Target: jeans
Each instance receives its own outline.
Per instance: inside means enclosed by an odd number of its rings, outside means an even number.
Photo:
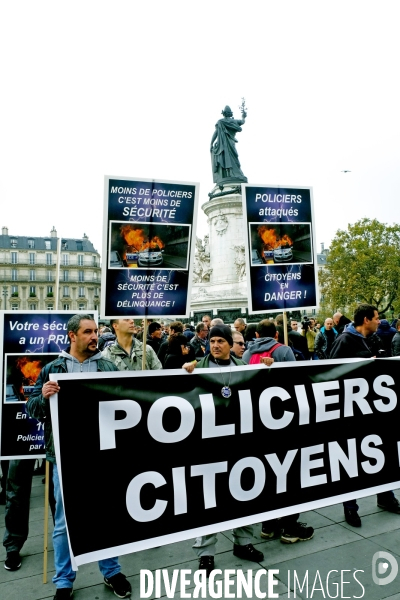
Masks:
[[[3,540],[3,544],[7,553],[15,551],[20,552],[28,536],[29,530],[29,517],[31,489],[33,472],[35,463],[35,459],[20,459],[16,460],[10,460],[6,484],[5,530]]]
[[[72,568],[68,542],[65,518],[57,466],[54,463],[53,470],[54,494],[56,503],[55,520],[53,535],[55,574],[53,581],[57,588],[72,588],[76,576],[76,572]],[[104,577],[109,578],[115,575],[122,570],[117,557],[98,561],[100,571]]]

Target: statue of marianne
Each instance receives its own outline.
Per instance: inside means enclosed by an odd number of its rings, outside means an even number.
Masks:
[[[247,179],[241,169],[238,154],[235,145],[237,141],[235,137],[236,132],[242,132],[241,125],[245,124],[245,119],[247,115],[243,101],[241,106],[242,114],[242,120],[237,120],[233,118],[233,114],[230,107],[226,106],[222,112],[223,118],[216,123],[215,130],[211,142],[210,150],[211,154],[213,177],[214,183],[221,186],[231,183],[247,183]]]

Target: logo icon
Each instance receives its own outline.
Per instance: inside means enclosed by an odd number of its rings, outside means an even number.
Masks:
[[[394,556],[387,552],[383,551],[378,551],[373,555],[372,562],[372,577],[375,584],[380,585],[386,585],[391,583],[397,576],[399,567],[397,561]],[[388,568],[390,564],[391,569]]]

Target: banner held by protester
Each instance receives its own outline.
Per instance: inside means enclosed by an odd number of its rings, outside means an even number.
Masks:
[[[355,360],[286,365],[278,364],[269,369],[256,366],[237,367],[231,374],[232,397],[225,399],[221,392],[221,372],[217,369],[200,370],[189,375],[180,371],[131,373],[73,374],[51,376],[60,383],[60,392],[50,400],[58,466],[62,480],[64,503],[72,555],[77,565],[186,539],[200,535],[317,508],[400,486],[399,438],[391,425],[398,417],[398,359]],[[112,486],[104,486],[104,472],[112,475]],[[91,509],[82,511],[82,497]]]

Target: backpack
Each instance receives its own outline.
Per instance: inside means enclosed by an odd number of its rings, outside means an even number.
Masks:
[[[284,344],[282,344],[278,342],[269,349],[271,350],[261,353],[257,353],[253,354],[250,358],[249,364],[259,364],[260,362],[260,358],[265,357],[272,357],[272,352],[273,354],[274,350],[283,345]]]

